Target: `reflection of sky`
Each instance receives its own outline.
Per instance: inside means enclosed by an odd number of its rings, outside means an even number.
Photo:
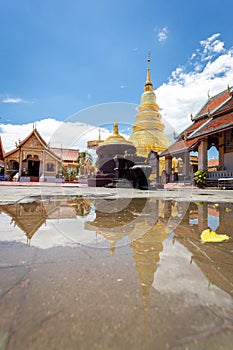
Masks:
[[[197,218],[195,219],[190,219],[189,222],[190,225],[197,225],[198,223],[198,219]]]
[[[208,227],[213,231],[214,231],[218,228],[219,224],[219,216],[209,214],[208,217]],[[190,219],[189,222],[190,225],[197,225],[198,223],[198,219],[196,218],[194,219]]]
[[[166,239],[163,243],[163,250],[160,254],[160,263],[154,275],[154,281],[152,285],[155,289],[161,293],[171,294],[175,298],[181,296],[185,306],[186,305],[202,305],[211,304],[232,309],[232,298],[227,293],[216,286],[210,283],[202,271],[198,267],[193,259],[192,254],[189,250],[176,240]]]
[[[218,228],[219,224],[219,217],[217,216],[212,215],[208,215],[208,225],[211,230],[214,231]]]
[[[54,218],[47,219],[45,224],[42,225],[34,234],[30,241],[30,246],[36,247],[42,249],[46,249],[60,246],[66,247],[64,246],[74,247],[78,245],[82,245],[101,248],[109,248],[110,244],[102,235],[96,234],[96,230],[89,230],[85,229],[85,223],[94,221],[96,217],[94,206],[92,206],[89,214],[85,217],[77,216],[70,218],[60,218],[52,219]],[[17,225],[15,227],[11,222],[11,218],[5,214],[0,214],[1,226],[5,228],[2,232],[0,230],[0,242],[15,242],[27,244],[27,238],[25,234]],[[124,246],[129,244],[129,237],[123,237],[117,242],[116,246]],[[122,227],[119,230],[119,237],[121,237],[121,233]]]
[[[51,219],[46,221],[46,223],[41,226],[33,236],[30,242],[30,245],[38,248],[45,249],[57,246],[75,246],[78,244],[89,245],[93,245],[96,241],[96,236],[95,232],[85,230],[84,227],[86,221],[93,221],[95,218],[95,212],[91,211],[86,217],[77,216],[73,218],[67,219]],[[4,214],[0,214],[1,225],[4,229],[0,234],[0,241],[4,242],[14,242],[27,243],[27,238],[25,234],[17,225],[15,226],[11,223],[11,219],[8,215]]]

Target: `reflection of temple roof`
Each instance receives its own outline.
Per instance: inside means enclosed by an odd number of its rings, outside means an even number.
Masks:
[[[79,198],[75,200],[67,200],[43,202],[36,201],[29,203],[17,203],[5,205],[0,205],[0,211],[5,213],[12,218],[12,223],[15,227],[16,225],[24,232],[28,239],[31,239],[41,226],[46,223],[47,220],[56,219],[63,219],[76,218],[77,215],[82,216],[86,216],[90,209],[90,203],[83,198]]]
[[[24,232],[28,239],[31,239],[35,233],[46,221],[47,217],[47,213],[42,203],[32,202],[34,203],[19,203],[4,205],[0,206],[1,207],[1,211],[5,213],[12,218],[11,222],[15,227],[16,225]]]
[[[233,295],[232,261],[232,256],[231,252],[232,242],[224,243],[220,244],[210,243],[202,244],[200,240],[201,231],[198,229],[198,225],[193,225],[190,227],[189,223],[183,220],[174,230],[176,235],[176,239],[190,251],[193,255],[192,259],[205,275],[209,281],[211,283],[217,286],[228,293]],[[231,234],[232,231],[229,225],[227,233],[226,231],[223,233]],[[230,220],[231,222],[233,217],[230,217],[230,213],[225,213],[226,215],[229,214]],[[228,250],[225,248],[227,243]],[[220,227],[216,231],[220,230],[221,231]],[[214,214],[212,210],[211,215]],[[195,218],[198,218],[197,214]]]

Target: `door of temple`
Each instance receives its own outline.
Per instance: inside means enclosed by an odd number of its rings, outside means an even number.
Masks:
[[[28,170],[29,176],[35,177],[39,177],[39,171],[40,161],[38,160],[28,160]]]

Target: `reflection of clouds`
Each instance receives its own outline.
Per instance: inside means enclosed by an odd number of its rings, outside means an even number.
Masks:
[[[46,249],[55,247],[76,246],[79,244],[88,245],[89,243],[94,244],[96,239],[96,235],[92,232],[88,232],[84,229],[85,221],[92,220],[96,217],[94,212],[90,212],[85,218],[79,217],[75,217],[68,219],[52,219],[48,220],[38,229],[36,233],[30,241],[30,245],[42,249]],[[0,215],[1,220],[1,224],[5,227],[9,227],[9,229],[1,232],[1,236],[0,240],[3,242],[17,242],[25,244],[27,243],[27,238],[17,226],[12,227],[11,222],[11,218],[4,214]]]
[[[161,293],[169,294],[177,298],[180,294],[184,300],[185,305],[202,305],[213,304],[221,307],[232,308],[232,298],[224,291],[214,285],[210,285],[208,280],[203,273],[192,259],[192,253],[176,240],[175,243],[172,239],[168,239],[163,242],[163,250],[160,255],[160,265],[155,274],[154,278],[153,287]]]

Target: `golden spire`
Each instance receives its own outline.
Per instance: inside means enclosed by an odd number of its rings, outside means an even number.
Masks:
[[[144,86],[144,91],[151,91],[153,90],[153,86],[150,75],[150,51],[148,54],[148,58],[147,60],[148,64],[147,73],[146,82]]]
[[[115,135],[119,135],[118,127],[118,123],[116,122],[114,122],[113,133]]]

